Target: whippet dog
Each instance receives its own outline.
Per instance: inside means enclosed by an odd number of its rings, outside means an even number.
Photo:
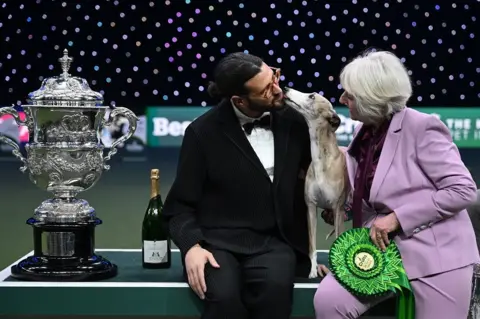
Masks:
[[[312,161],[307,172],[305,184],[305,200],[308,208],[309,250],[311,262],[311,270],[308,278],[316,278],[320,274],[328,272],[327,268],[323,265],[317,268],[316,241],[317,213],[317,207],[332,211],[334,215],[334,228],[327,238],[334,234],[337,238],[345,229],[345,212],[344,207],[349,185],[347,177],[345,156],[338,146],[335,132],[340,124],[340,119],[327,99],[316,93],[305,93],[289,88],[285,88],[285,103],[301,114],[305,119],[309,128]]]

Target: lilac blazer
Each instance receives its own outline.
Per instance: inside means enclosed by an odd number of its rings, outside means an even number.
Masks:
[[[470,173],[461,160],[458,149],[453,142],[448,128],[435,116],[422,113],[409,108],[405,109],[394,115],[388,131],[379,162],[374,178],[368,203],[364,201],[363,218],[365,227],[370,227],[376,217],[395,211],[401,226],[401,231],[394,239],[400,250],[405,268],[409,278],[414,279],[452,270],[480,261],[473,227],[466,208],[477,200],[476,186]],[[353,188],[357,164],[356,160],[346,152],[347,166],[351,189]],[[358,125],[354,134],[358,132],[362,125]]]

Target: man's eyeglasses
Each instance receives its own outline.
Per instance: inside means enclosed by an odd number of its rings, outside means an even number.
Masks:
[[[268,98],[272,96],[273,94],[273,86],[278,84],[280,80],[281,74],[281,70],[280,68],[270,67],[273,72],[272,78],[272,82],[265,88],[263,94],[262,93],[263,98]]]

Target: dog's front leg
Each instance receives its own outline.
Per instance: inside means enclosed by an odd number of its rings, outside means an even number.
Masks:
[[[334,217],[334,227],[335,237],[338,238],[345,230],[345,211],[343,207],[343,205],[338,205],[333,209]]]
[[[308,203],[308,220],[309,242],[309,255],[311,262],[311,268],[309,278],[318,278],[317,263],[316,240],[317,220],[317,209],[316,205],[312,203]]]

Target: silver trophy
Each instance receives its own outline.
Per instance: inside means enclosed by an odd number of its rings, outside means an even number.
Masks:
[[[135,132],[138,119],[132,111],[123,107],[112,108],[106,120],[107,106],[103,106],[103,95],[91,90],[86,80],[82,78],[71,76],[68,72],[73,60],[65,49],[62,56],[59,60],[63,73],[59,76],[44,79],[40,89],[29,94],[27,104],[22,106],[27,117],[23,122],[13,107],[0,108],[0,115],[11,114],[18,125],[25,125],[29,132],[29,142],[25,147],[27,157],[24,157],[17,143],[9,137],[0,135],[0,140],[13,148],[12,152],[23,164],[19,171],[28,172],[30,180],[40,188],[53,193],[53,198],[44,201],[35,210],[34,216],[26,221],[33,227],[34,233],[34,255],[13,266],[11,270],[13,277],[21,280],[76,281],[105,279],[116,275],[118,267],[102,257],[94,254],[94,227],[102,223],[86,200],[76,198],[79,192],[88,190],[96,184],[104,170],[111,169],[107,163],[117,151],[116,147],[130,138]],[[119,116],[128,119],[128,131],[113,143],[105,157],[100,133],[104,127],[112,125]]]

